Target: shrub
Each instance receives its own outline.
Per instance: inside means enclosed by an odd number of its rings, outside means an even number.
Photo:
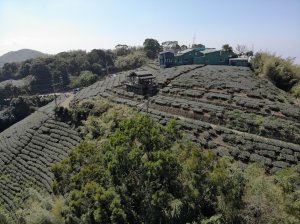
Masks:
[[[17,218],[19,221],[19,223],[30,224],[60,224],[64,223],[61,215],[64,205],[64,200],[61,198],[53,198],[49,195],[40,193],[33,189],[28,189],[27,193],[29,197],[25,201],[22,208],[16,211]]]
[[[80,73],[79,77],[75,77],[72,81],[71,84],[72,88],[75,88],[88,86],[92,84],[97,81],[97,75],[96,75],[89,71],[84,71]]]
[[[281,223],[285,213],[284,209],[285,207],[284,203],[283,192],[280,186],[274,184],[274,178],[264,175],[264,169],[256,165],[251,165],[246,168],[245,177],[247,181],[245,188],[245,193],[243,197],[244,203],[245,201],[245,206],[242,213],[245,223]]]
[[[0,224],[13,224],[13,220],[11,216],[11,214],[8,214],[10,213],[5,210],[7,209],[2,208],[0,204]]]
[[[294,64],[294,60],[291,58],[284,59],[274,54],[270,54],[265,52],[259,52],[261,53],[256,53],[251,62],[251,66],[256,73],[268,79],[274,83],[277,87],[290,92],[296,96],[300,94],[299,86],[300,80],[300,66]]]
[[[295,96],[300,98],[300,82],[298,82],[298,83],[294,85],[291,89],[291,93]]]
[[[147,60],[144,52],[140,51],[135,51],[125,56],[121,56],[116,59],[115,64],[116,68],[121,71],[124,70],[134,69],[140,67],[145,64]]]

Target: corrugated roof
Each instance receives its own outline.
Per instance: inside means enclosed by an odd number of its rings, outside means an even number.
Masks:
[[[177,56],[178,55],[182,55],[190,52],[196,50],[194,49],[188,49],[178,52]]]
[[[232,61],[236,61],[234,60],[239,61],[248,61],[248,58],[232,58],[228,60]]]
[[[201,51],[201,53],[206,54],[216,52],[220,52],[220,50],[214,49],[208,49]]]
[[[174,52],[170,51],[163,51],[158,54],[172,53],[174,54]]]
[[[145,76],[139,77],[140,80],[149,79],[155,79],[156,77],[152,75],[148,75],[150,76]]]
[[[152,73],[148,71],[137,71],[136,73],[137,77],[138,75],[139,77],[152,75]]]
[[[179,52],[178,53],[176,56],[180,56],[187,53],[194,51],[196,51],[200,53],[207,54],[205,53],[210,53],[218,51],[219,51],[221,50],[217,50],[214,48],[190,48]]]
[[[131,72],[127,74],[127,77],[138,76],[139,77],[148,76],[152,75],[152,73],[148,71],[138,71],[134,72]]]

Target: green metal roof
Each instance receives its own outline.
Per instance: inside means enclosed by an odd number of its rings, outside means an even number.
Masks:
[[[188,49],[178,52],[179,53],[175,56],[179,56],[190,52],[197,50],[195,49]]]
[[[201,51],[201,53],[206,54],[217,52],[220,52],[222,50],[212,49],[208,49]]]
[[[172,53],[174,54],[174,52],[170,51],[161,51],[163,52],[159,52],[159,54]]]
[[[175,56],[180,56],[187,53],[194,51],[196,51],[200,53],[206,54],[215,52],[219,52],[221,50],[211,49],[199,50],[191,48],[192,49],[188,49],[178,52],[179,53]]]

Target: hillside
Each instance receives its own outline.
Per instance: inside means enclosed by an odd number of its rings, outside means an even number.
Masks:
[[[45,191],[52,192],[51,188],[53,176],[49,169],[52,164],[60,161],[67,156],[69,150],[78,144],[81,140],[77,132],[73,130],[70,126],[64,123],[56,121],[54,115],[53,110],[55,106],[54,101],[21,121],[0,133],[0,182],[1,190],[0,203],[5,205],[8,209],[13,210],[16,206],[16,200],[24,197],[24,190],[31,187],[41,191]],[[58,103],[62,102],[65,98],[59,98]]]
[[[157,78],[158,83],[162,88],[157,95],[150,98],[149,115],[162,124],[165,124],[174,117],[194,142],[206,149],[211,149],[221,156],[230,155],[236,159],[245,163],[254,162],[261,163],[268,171],[273,172],[290,165],[297,164],[300,158],[300,108],[296,105],[293,98],[267,81],[256,77],[249,68],[225,66],[203,66],[189,65],[157,70],[147,67],[146,69],[151,70]],[[126,74],[122,73],[114,77],[96,83],[75,95],[75,102],[97,96],[108,98],[115,102],[138,108],[142,113],[146,113],[146,101],[141,96],[125,91],[121,84],[126,78]]]
[[[231,156],[242,163],[248,163],[257,162],[264,166],[268,172],[273,173],[285,167],[299,164],[300,156],[300,108],[295,103],[293,98],[270,83],[254,75],[250,69],[237,67],[223,66],[208,66],[190,65],[157,70],[153,67],[145,67],[138,70],[148,70],[156,76],[160,89],[159,93],[149,99],[149,115],[155,120],[164,125],[173,118],[192,141],[204,149],[213,151],[220,156]],[[53,175],[50,171],[51,164],[61,161],[66,157],[70,149],[79,144],[82,140],[78,132],[71,124],[56,120],[53,111],[55,105],[52,103],[0,133],[0,168],[1,174],[0,183],[1,189],[0,202],[11,209],[16,207],[16,199],[20,198],[26,187],[32,187],[52,193],[51,185],[53,180]],[[142,114],[147,114],[147,101],[141,96],[125,90],[122,84],[129,72],[123,72],[111,76],[88,87],[75,94],[70,106],[76,105],[83,100],[105,98],[113,102],[135,108]],[[66,99],[62,97],[58,102],[65,106]]]
[[[11,51],[1,56],[0,57],[0,67],[1,67],[6,63],[17,62],[26,61],[24,60],[40,57],[47,55],[43,53],[35,50],[27,49],[20,49],[22,50],[15,51]]]

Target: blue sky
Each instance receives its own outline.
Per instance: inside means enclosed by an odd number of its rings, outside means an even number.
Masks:
[[[208,47],[220,48],[224,43],[228,43],[235,48],[237,44],[246,45],[255,51],[264,50],[286,57],[297,57],[296,62],[300,65],[300,0],[294,0],[181,0],[53,0],[0,0],[0,55],[12,50],[17,50],[23,48],[29,48],[53,54],[58,52],[79,49],[90,50],[96,48],[114,48],[116,44],[142,45],[145,38],[155,38],[160,42],[170,40],[177,40],[180,44],[191,45],[195,35],[195,42],[204,44]]]

